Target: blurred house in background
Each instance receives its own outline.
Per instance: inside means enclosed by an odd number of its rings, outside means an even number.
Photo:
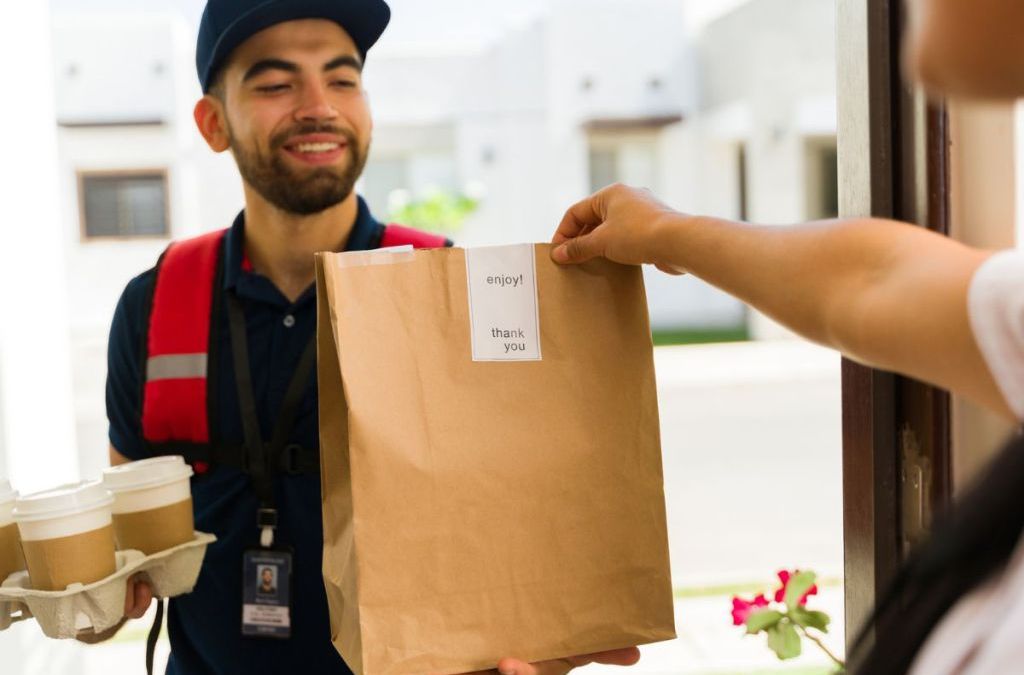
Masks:
[[[834,4],[820,0],[521,0],[514,9],[497,2],[393,0],[394,23],[369,58],[365,78],[375,121],[374,145],[359,189],[379,217],[410,222],[442,210],[441,224],[463,246],[547,240],[569,204],[614,181],[647,186],[677,209],[780,225],[836,212]],[[66,477],[96,477],[108,460],[104,392],[107,332],[116,302],[128,279],[152,265],[170,240],[229,225],[244,201],[231,156],[212,154],[194,128],[192,108],[200,94],[192,62],[201,0],[52,0],[52,67],[32,59],[33,77],[52,69],[55,111],[42,107],[24,126],[30,139],[50,133],[58,151],[56,172],[47,146],[33,169],[34,184],[56,176],[58,200],[48,184],[39,190],[60,212],[60,233],[43,208],[29,244],[49,253],[49,294],[55,297],[46,335],[70,335],[71,350],[35,335],[36,324],[6,323],[23,338],[13,345],[0,325],[0,468],[23,486],[51,479],[58,464]],[[838,358],[795,341],[656,351],[674,583],[680,588],[749,581],[780,565],[800,562],[837,577],[841,570]],[[647,275],[651,319],[660,342],[773,337],[779,333],[736,301],[694,279]],[[6,650],[21,639],[26,672],[122,672],[139,646],[129,641],[82,653],[79,645],[49,643],[28,630],[0,637]],[[45,353],[48,400],[25,401],[17,384],[42,379],[32,361]],[[762,493],[768,483],[776,493],[776,507],[754,514],[738,496]],[[56,401],[59,384],[72,380],[73,401]],[[39,453],[39,428],[54,419],[44,439],[53,453]],[[807,502],[819,504],[812,514],[786,520]],[[736,652],[729,634],[726,649],[709,651],[708,660]],[[710,24],[692,17],[709,12],[718,7]],[[55,428],[74,415],[75,429]],[[67,312],[55,301],[65,288]],[[717,626],[717,608],[704,623]],[[8,377],[22,359],[19,377]],[[28,276],[8,271],[5,280]],[[34,410],[28,421],[13,419]]]
[[[685,0],[558,0],[527,22],[507,29],[487,44],[390,44],[385,41],[369,57],[365,77],[375,121],[374,143],[360,189],[379,218],[400,217],[411,206],[433,200],[466,197],[476,208],[446,224],[459,244],[477,245],[547,240],[568,205],[614,181],[647,186],[678,209],[769,223],[785,223],[836,214],[835,137],[834,6],[817,0],[752,0],[708,25],[694,40],[684,29]],[[101,392],[106,336],[114,305],[128,279],[153,264],[168,240],[228,225],[242,204],[240,183],[230,157],[211,153],[194,128],[191,109],[200,93],[194,74],[194,26],[179,13],[114,13],[57,9],[53,17],[54,72],[63,210],[70,280],[89,278],[90,284],[69,283],[82,472],[98,469],[106,436]],[[764,322],[749,320],[742,304],[694,279],[673,279],[651,271],[647,277],[652,326],[667,335],[773,335]]]
[[[751,0],[710,24],[698,37],[697,56],[700,72],[700,87],[693,152],[702,167],[691,184],[695,191],[693,211],[769,224],[786,224],[838,216],[836,120],[835,3],[816,0]],[[749,312],[748,330],[755,339],[783,337],[788,333],[756,312]]]
[[[837,213],[835,133],[834,6],[812,0],[757,0],[707,26],[694,45],[682,27],[686,3],[679,0],[645,0],[629,3],[600,0],[561,0],[529,24],[510,31],[482,51],[443,53],[413,49],[378,52],[369,61],[366,78],[378,125],[362,191],[379,214],[412,199],[425,199],[438,190],[478,198],[481,204],[456,235],[461,244],[475,245],[548,238],[567,206],[588,193],[615,182],[646,186],[680,209],[780,224]],[[647,279],[653,327],[662,331],[746,329],[743,305],[696,281],[671,279],[652,272]],[[750,40],[751,24],[764,30]],[[766,60],[765,48],[781,48]]]
[[[153,265],[170,240],[229,225],[242,203],[241,187],[230,157],[212,154],[194,127],[191,109],[201,93],[194,74],[195,29],[177,13],[107,13],[83,11],[53,11],[53,61],[61,200],[65,238],[76,421],[80,475],[95,477],[106,463],[107,427],[104,404],[107,335],[115,306],[128,280]]]

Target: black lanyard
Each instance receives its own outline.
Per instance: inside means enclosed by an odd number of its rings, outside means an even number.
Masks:
[[[269,443],[264,443],[254,398],[245,317],[241,302],[231,290],[227,295],[230,333],[238,399],[245,441],[245,465],[260,503],[257,524],[261,531],[261,543],[266,549],[273,545],[273,531],[277,525],[277,514],[274,497],[273,480],[280,458],[291,434],[307,383],[315,367],[316,347],[315,335],[311,337],[301,357],[289,384]]]

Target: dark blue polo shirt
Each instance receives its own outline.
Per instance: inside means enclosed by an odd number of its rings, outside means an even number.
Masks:
[[[258,500],[247,476],[233,468],[219,467],[192,481],[196,529],[215,534],[219,540],[209,548],[194,593],[170,600],[168,618],[171,655],[167,671],[176,675],[308,673],[349,673],[331,642],[327,603],[321,571],[322,529],[319,476],[315,475],[277,476],[275,486],[279,522],[275,542],[293,547],[292,637],[288,640],[248,638],[241,635],[243,550],[259,545],[256,519]],[[237,217],[225,240],[224,292],[235,290],[245,310],[254,395],[265,440],[269,439],[293,372],[316,327],[316,288],[310,288],[293,304],[267,278],[243,268],[244,212]],[[116,450],[130,459],[145,459],[139,408],[141,332],[145,325],[144,304],[154,276],[151,269],[128,283],[115,311],[109,343],[106,397],[111,443]],[[215,329],[219,345],[217,392],[220,414],[219,429],[225,443],[243,443],[225,302],[223,308]],[[319,448],[316,376],[310,378],[289,442],[309,448]],[[360,198],[356,222],[345,249],[365,250],[379,247],[383,230]]]

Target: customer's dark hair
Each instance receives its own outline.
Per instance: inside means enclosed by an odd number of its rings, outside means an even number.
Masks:
[[[957,601],[1006,567],[1024,531],[1024,439],[1018,436],[1010,440],[982,474],[943,516],[936,525],[930,538],[907,560],[854,643],[849,656],[849,672],[866,675],[901,675],[908,672],[927,638]]]

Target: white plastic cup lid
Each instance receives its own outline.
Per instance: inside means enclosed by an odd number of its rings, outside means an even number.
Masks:
[[[137,461],[119,465],[103,470],[103,485],[114,493],[156,487],[191,477],[193,473],[191,466],[186,464],[182,456],[166,456]]]
[[[18,493],[13,490],[8,480],[4,479],[0,479],[0,505],[7,504],[14,501],[18,497]]]
[[[29,522],[45,520],[83,513],[104,507],[109,507],[113,502],[113,496],[99,480],[73,484],[69,484],[41,492],[20,496],[16,499],[13,515],[16,522]]]

